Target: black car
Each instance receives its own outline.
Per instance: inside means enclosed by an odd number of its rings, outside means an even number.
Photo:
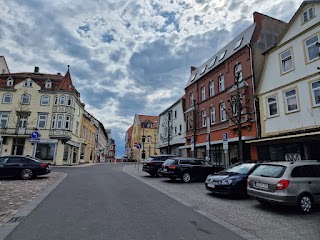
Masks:
[[[165,160],[169,159],[167,158],[177,157],[174,155],[156,155],[154,156],[150,156],[147,160],[147,161],[143,163],[143,166],[142,171],[149,173],[152,177],[155,177],[160,176],[160,169]]]
[[[247,195],[247,178],[253,171],[257,167],[257,162],[245,162],[243,163],[239,163],[235,164],[224,170],[217,173],[212,174],[208,176],[205,182],[206,189],[214,193],[222,194],[235,195],[240,195],[244,196]]]
[[[223,166],[219,166],[213,165],[209,162],[201,159],[193,158],[189,158],[178,157],[172,158],[166,160],[163,164],[161,169],[161,173],[163,177],[168,177],[172,180],[176,180],[177,178],[181,179],[185,183],[189,182],[193,179],[204,180],[210,174],[223,170],[224,168]]]
[[[19,177],[25,180],[27,180],[35,177],[39,175],[43,175],[47,174],[51,172],[50,164],[48,163],[43,162],[39,159],[27,156],[11,155],[13,156],[4,156],[0,157],[0,177]]]

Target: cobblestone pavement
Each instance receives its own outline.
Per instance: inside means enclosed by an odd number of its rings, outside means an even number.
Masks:
[[[161,191],[179,201],[180,200],[193,208],[197,211],[209,214],[249,233],[261,239],[268,240],[320,240],[320,207],[316,208],[313,213],[306,215],[302,215],[296,212],[294,208],[276,206],[270,207],[261,206],[256,200],[250,198],[244,199],[239,199],[214,195],[205,189],[204,183],[198,182],[194,182],[186,184],[178,181],[174,182],[163,178],[151,178],[148,174],[141,171],[141,164],[139,167],[139,171],[137,166],[133,164],[124,166],[124,170],[128,173],[149,185]]]
[[[30,202],[35,199],[38,194],[42,191],[46,189],[65,175],[57,172],[51,172],[50,174],[43,176],[38,176],[37,178],[30,180],[3,179],[0,179],[0,226],[4,224],[10,220],[18,211]]]

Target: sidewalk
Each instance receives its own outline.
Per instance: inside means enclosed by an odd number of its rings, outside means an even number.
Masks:
[[[165,178],[152,178],[146,173],[142,172],[142,165],[138,167],[134,165],[125,165],[124,171],[143,182],[182,203],[192,208],[196,211],[206,216],[212,220],[243,236],[247,239],[280,240],[320,240],[320,207],[317,207],[314,212],[308,215],[302,215],[298,213],[292,208],[278,206],[270,207],[261,206],[255,199],[238,199],[227,197],[214,195],[205,189],[204,183],[200,182],[194,182],[186,184],[178,181],[173,182]]]

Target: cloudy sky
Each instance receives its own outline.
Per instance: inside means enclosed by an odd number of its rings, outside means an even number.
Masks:
[[[0,55],[5,56],[11,72],[32,72],[37,65],[42,73],[65,73],[69,64],[74,85],[81,94],[81,99],[86,105],[86,110],[92,114],[108,128],[112,128],[112,137],[116,140],[118,157],[124,153],[124,139],[126,130],[132,125],[134,114],[158,115],[184,94],[184,89],[190,74],[190,66],[199,66],[237,35],[252,23],[252,14],[256,11],[284,21],[288,22],[304,0],[276,0],[270,1],[258,0],[103,0],[77,1],[65,0],[0,0]]]

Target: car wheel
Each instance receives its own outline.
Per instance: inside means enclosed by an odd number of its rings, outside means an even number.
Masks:
[[[155,176],[157,177],[161,177],[161,169],[159,168],[156,173]]]
[[[151,177],[155,177],[156,176],[155,173],[149,173]]]
[[[313,207],[313,201],[312,197],[308,194],[304,194],[300,196],[298,200],[297,205],[298,209],[301,213],[306,214],[311,212]]]
[[[185,183],[189,183],[191,181],[191,177],[190,173],[186,172],[184,172],[182,176],[182,181]]]
[[[170,177],[169,176],[170,180],[175,181],[176,179],[176,177]]]
[[[32,178],[33,176],[33,171],[30,169],[24,169],[21,171],[21,175],[20,175],[23,180],[28,180]]]

